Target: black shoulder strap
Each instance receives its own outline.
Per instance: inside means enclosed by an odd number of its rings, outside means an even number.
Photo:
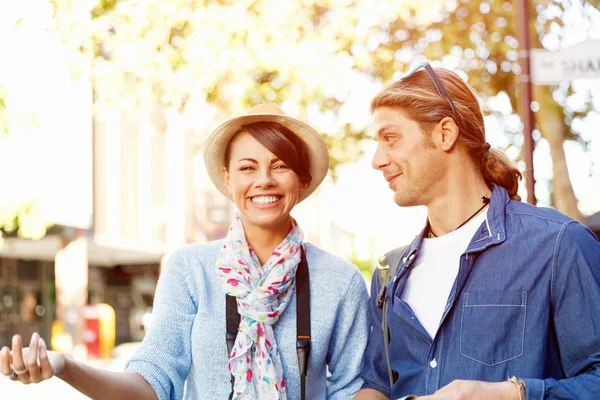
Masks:
[[[302,247],[301,260],[296,274],[297,340],[297,353],[301,384],[301,399],[305,400],[305,395],[306,379],[308,371],[308,362],[310,357],[311,343],[310,310],[309,271],[308,266],[303,248]],[[232,351],[238,331],[240,320],[240,316],[237,310],[237,306],[236,297],[232,296],[226,295],[226,338],[228,353],[229,356]],[[234,390],[235,378],[231,374],[231,390],[229,399],[232,399]]]
[[[303,248],[302,251],[301,261],[296,276],[296,296],[297,336],[297,353],[301,384],[301,400],[305,399],[306,378],[308,374],[308,364],[311,348],[310,304],[309,277],[309,270]]]
[[[240,316],[237,309],[237,302],[235,296],[226,295],[226,342],[227,344],[228,356],[231,355],[235,341],[237,336],[240,320]],[[231,391],[229,397],[230,400],[232,399],[234,390],[235,377],[232,374],[230,378],[231,386]]]

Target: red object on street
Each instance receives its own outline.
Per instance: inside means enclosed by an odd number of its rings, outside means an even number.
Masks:
[[[89,305],[84,307],[83,313],[84,323],[83,341],[86,347],[88,358],[100,358],[100,314],[96,305]]]

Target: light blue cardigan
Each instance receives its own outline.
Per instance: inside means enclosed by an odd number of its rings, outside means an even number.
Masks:
[[[126,370],[139,373],[151,384],[160,400],[182,399],[185,391],[185,399],[227,399],[230,392],[230,377],[227,367],[225,299],[215,265],[223,240],[209,243],[185,246],[171,255],[160,276],[154,301],[153,322],[140,348],[126,366]],[[363,363],[363,353],[367,345],[368,329],[366,314],[368,297],[365,281],[356,267],[310,244],[306,244],[306,255],[310,273],[311,324],[312,344],[307,383],[306,399],[351,399],[361,386],[362,382],[359,376]],[[288,398],[292,400],[300,398],[300,383],[296,351],[296,301],[294,295],[289,306],[273,328],[280,351]]]

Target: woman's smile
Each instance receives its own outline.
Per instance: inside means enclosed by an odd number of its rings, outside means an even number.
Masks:
[[[256,206],[260,208],[269,208],[277,205],[284,196],[278,195],[259,195],[257,196],[249,197],[249,200]]]

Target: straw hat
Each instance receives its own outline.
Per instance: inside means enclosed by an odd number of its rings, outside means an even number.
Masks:
[[[284,126],[294,133],[305,142],[308,150],[311,180],[307,188],[300,190],[298,202],[304,201],[321,183],[329,170],[329,154],[324,140],[315,130],[305,123],[297,119],[287,116],[276,104],[263,104],[252,107],[246,115],[228,120],[215,129],[205,143],[204,152],[204,161],[210,178],[219,191],[231,200],[231,195],[228,191],[222,173],[222,169],[225,164],[225,152],[228,144],[236,133],[240,131],[242,125],[258,122],[274,122]]]

